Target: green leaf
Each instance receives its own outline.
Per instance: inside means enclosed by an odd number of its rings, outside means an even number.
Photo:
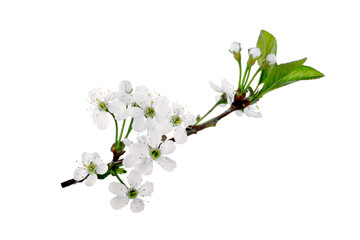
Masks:
[[[261,73],[259,80],[259,84],[263,83],[267,77],[268,75],[277,64],[276,62],[275,64],[271,66],[267,69],[262,70]]]
[[[266,93],[267,93],[277,88],[281,87],[284,82],[285,77],[286,77],[291,73],[298,68],[303,65],[303,64],[306,60],[306,58],[300,60],[287,63],[278,65],[274,67],[272,71],[268,74],[267,78],[265,79],[263,87],[260,92],[260,97]]]
[[[277,88],[302,80],[308,80],[321,78],[325,75],[311,67],[302,65],[304,66],[302,66],[299,67],[282,79],[279,83]]]
[[[260,49],[262,54],[258,60],[258,64],[261,65],[261,64],[265,59],[268,54],[272,53],[276,55],[277,51],[277,42],[274,36],[268,32],[264,30],[261,30],[257,43],[257,47]]]

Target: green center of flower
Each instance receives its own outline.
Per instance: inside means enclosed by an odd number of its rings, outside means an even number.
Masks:
[[[174,126],[177,126],[181,124],[182,122],[181,118],[177,115],[175,115],[171,117],[171,121]]]
[[[131,199],[133,199],[137,197],[138,193],[139,192],[135,189],[134,188],[130,189],[127,193],[127,196]]]
[[[154,117],[156,113],[155,114],[155,109],[152,107],[148,107],[145,109],[145,113],[144,114],[146,118],[150,117],[152,118]]]
[[[104,102],[99,102],[98,107],[100,111],[106,111],[107,107],[107,104]]]
[[[154,160],[155,160],[160,157],[161,153],[161,152],[160,150],[155,148],[151,148],[150,151],[150,157]]]
[[[92,162],[91,161],[88,167],[87,167],[89,172],[94,172],[96,168],[96,165]]]

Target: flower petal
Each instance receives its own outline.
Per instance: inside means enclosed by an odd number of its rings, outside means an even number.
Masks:
[[[130,154],[137,158],[142,157],[144,157],[148,155],[148,151],[146,145],[138,143],[133,143],[129,148],[129,150]]]
[[[236,115],[241,117],[242,115],[243,117],[243,111],[241,110],[236,110],[235,113]]]
[[[98,111],[96,115],[96,122],[98,129],[102,130],[106,129],[109,126],[110,120],[109,114],[107,112],[99,111]]]
[[[111,182],[109,185],[108,190],[112,193],[118,195],[126,194],[127,192],[127,187],[122,184],[118,182]]]
[[[123,141],[123,143],[126,145],[124,146],[130,147],[132,143],[132,141],[127,138],[126,137]]]
[[[109,92],[105,98],[105,102],[108,102],[118,98],[119,93],[117,92]]]
[[[92,89],[89,93],[90,101],[93,102],[97,102],[97,100],[101,102],[102,101],[104,97],[100,89],[98,88],[94,88],[96,89]]]
[[[187,125],[192,125],[196,123],[196,119],[194,115],[189,113],[182,116],[184,117],[182,119],[184,124]]]
[[[121,114],[116,114],[115,116],[116,120],[119,120],[120,121],[125,119],[129,116],[128,113],[127,109],[125,109],[125,111]]]
[[[159,145],[161,141],[162,136],[159,131],[155,128],[154,128],[150,130],[149,129],[148,134],[147,143],[153,148],[158,148]]]
[[[133,188],[138,188],[140,186],[142,179],[142,177],[140,173],[134,170],[132,170],[129,174],[128,179],[129,185]]]
[[[85,185],[87,186],[91,186],[95,184],[97,180],[97,175],[93,173],[92,174],[91,173],[85,181]]]
[[[172,114],[171,108],[166,104],[157,104],[155,107],[155,111],[158,118],[163,119],[169,119],[171,116],[171,112]]]
[[[125,92],[119,92],[117,95],[117,96],[120,101],[125,103],[126,105],[130,105],[130,104],[132,100],[132,96],[129,94]]]
[[[216,92],[223,93],[221,87],[217,85],[211,81],[209,81],[209,83],[212,89],[216,91]]]
[[[164,142],[163,142],[161,146],[161,152],[164,154],[170,154],[174,152],[176,148],[176,146],[174,142],[169,140],[168,140]]]
[[[159,165],[165,170],[170,172],[174,170],[175,169],[177,165],[175,161],[169,158],[165,157],[161,157],[156,160]]]
[[[128,154],[124,159],[123,162],[123,166],[127,168],[131,168],[135,166],[139,159],[133,155],[132,154]]]
[[[95,164],[99,164],[101,161],[100,155],[97,153],[95,152],[91,154],[91,158],[90,158],[93,163]]]
[[[82,154],[82,163],[86,166],[88,166],[90,163],[90,153],[84,152]]]
[[[115,100],[111,102],[108,105],[108,110],[116,115],[120,115],[124,113],[126,109],[126,107],[125,103],[121,102],[117,100]]]
[[[181,144],[185,143],[186,142],[188,137],[186,132],[184,128],[180,126],[179,126],[174,129],[174,136],[176,143]]]
[[[155,101],[157,105],[158,104],[163,104],[168,105],[170,102],[169,98],[165,96],[158,96]]]
[[[184,112],[184,107],[181,105],[176,103],[175,102],[172,106],[173,113],[176,115],[182,115]]]
[[[150,175],[152,173],[153,169],[153,160],[149,158],[142,158],[142,160],[141,158],[136,166],[135,165],[135,170],[142,174],[143,175]]]
[[[261,118],[262,116],[262,115],[258,107],[254,105],[251,105],[244,109],[245,116],[246,114],[248,117]]]
[[[149,196],[153,193],[154,189],[154,184],[150,182],[147,182],[140,186],[140,187],[138,192],[141,197],[144,197]]]
[[[232,94],[234,88],[230,83],[228,80],[224,79],[222,81],[221,87],[223,92],[227,94],[227,95],[231,95],[231,92]]]
[[[88,173],[84,167],[79,167],[75,169],[74,174],[74,180],[79,181],[83,180],[86,177]]]
[[[106,173],[108,169],[108,165],[105,163],[101,163],[97,165],[96,169],[95,169],[97,174],[104,174]]]
[[[144,116],[144,113],[142,109],[138,107],[129,107],[128,110],[128,115],[135,118],[139,117]]]
[[[140,198],[137,198],[133,199],[133,200],[130,205],[130,208],[132,212],[136,213],[140,212],[144,210],[145,205],[143,201],[144,200],[138,199]]]
[[[146,117],[145,124],[145,128],[149,130],[150,129],[154,128],[156,125],[156,120],[154,118],[148,117],[147,119]]]
[[[141,132],[145,130],[146,129],[145,126],[145,117],[135,117],[133,123],[132,128],[137,132]]]
[[[129,198],[124,195],[120,196],[115,196],[115,197],[111,199],[110,204],[111,205],[113,209],[118,210],[122,208],[126,205],[128,204],[129,200]]]
[[[172,131],[173,127],[173,125],[168,121],[164,121],[160,123],[157,126],[157,128],[160,134],[164,135]]]

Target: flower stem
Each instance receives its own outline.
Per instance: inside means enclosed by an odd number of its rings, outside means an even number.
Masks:
[[[238,89],[243,89],[245,81],[246,78],[249,70],[249,69],[248,65],[245,70],[243,78],[241,82],[241,85],[240,83]]]
[[[128,130],[124,138],[127,138],[132,130],[132,126],[134,119],[132,118],[129,125]]]
[[[119,139],[119,143],[121,141],[124,129],[126,121],[126,119],[124,119],[123,122],[121,131]]]
[[[115,176],[119,181],[121,183],[128,189],[128,187],[121,179],[118,175],[115,169],[113,172]]]
[[[115,122],[116,133],[115,134],[115,145],[117,145],[118,141],[118,137],[117,139],[118,135],[118,124],[114,114],[108,111],[108,113],[110,113],[113,118]]]
[[[224,101],[221,99],[217,102],[216,102],[214,106],[201,118],[193,125],[195,126],[199,123],[207,116],[219,105]]]
[[[240,73],[239,74],[239,79],[238,88],[240,88],[241,84],[242,74],[242,70],[241,59],[238,60],[238,61]]]
[[[247,84],[251,71],[251,67],[252,66],[248,67],[248,73],[246,77],[246,80],[243,82],[242,89],[245,89],[245,87]]]
[[[260,67],[255,73],[250,81],[247,85],[248,86],[244,86],[245,88],[246,91],[250,86],[250,85],[256,76],[260,71]]]

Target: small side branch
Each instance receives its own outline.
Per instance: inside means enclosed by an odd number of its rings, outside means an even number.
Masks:
[[[230,108],[225,111],[221,114],[200,125],[194,126],[189,126],[186,130],[188,136],[189,136],[205,129],[209,127],[213,127],[216,126],[217,122],[231,113],[238,109],[233,105],[231,105]]]

